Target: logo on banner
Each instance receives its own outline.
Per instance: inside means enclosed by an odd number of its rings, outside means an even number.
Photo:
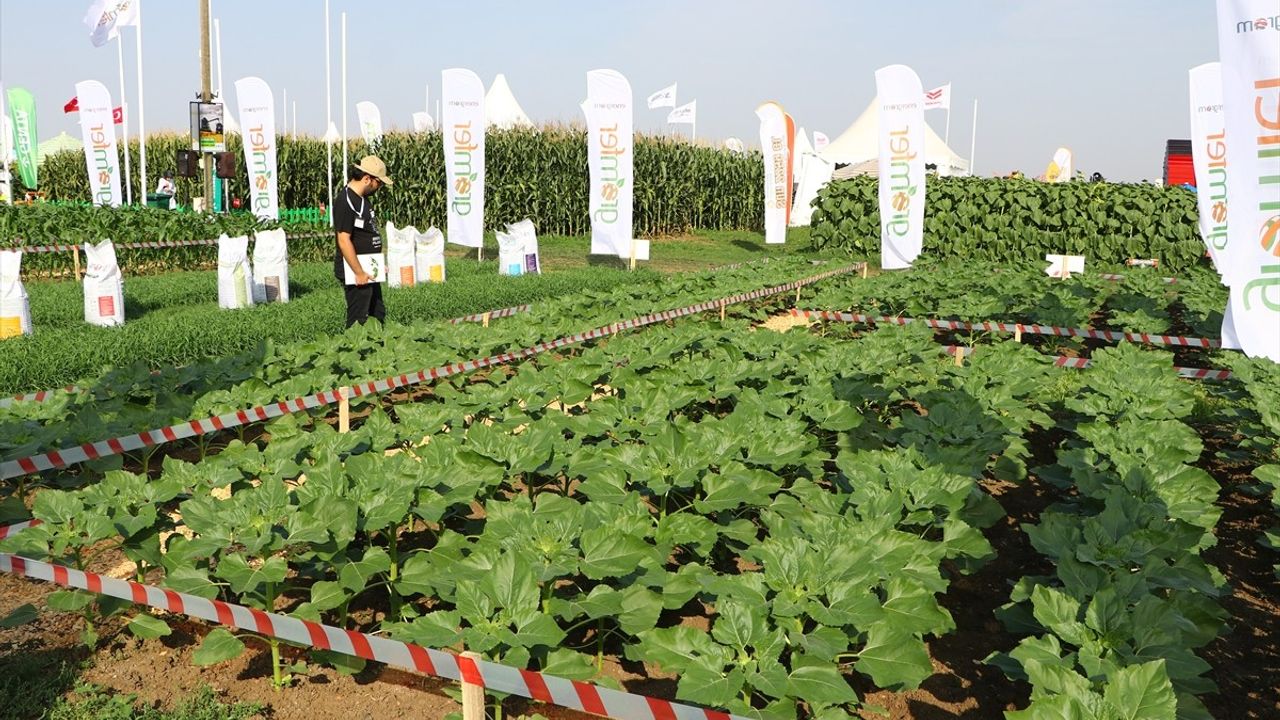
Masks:
[[[112,163],[113,158],[108,156],[113,144],[109,139],[102,125],[90,128],[90,137],[94,159],[94,165],[97,172],[97,188],[94,192],[95,202],[101,205],[112,205],[114,200],[112,188],[112,179],[116,171]]]
[[[272,203],[270,196],[271,178],[275,169],[269,163],[268,156],[271,146],[261,125],[249,130],[249,142],[251,155],[250,171],[253,176],[252,184],[253,188],[253,206],[254,210],[270,211]],[[256,110],[250,107],[250,111]]]
[[[935,90],[927,91],[925,94],[926,99],[932,101],[936,101],[940,99],[943,95],[944,90],[940,88]]]
[[[472,189],[478,175],[474,170],[474,152],[480,147],[476,144],[471,129],[471,120],[463,123],[456,123],[453,127],[454,150],[453,167],[455,175],[454,184],[455,196],[452,206],[454,211],[460,216],[468,216],[472,209]],[[451,101],[451,104],[459,106],[478,106],[477,102]]]
[[[1271,17],[1262,17],[1252,20],[1247,20],[1241,21],[1236,24],[1236,33],[1240,34],[1254,31],[1270,29],[1280,31],[1280,16],[1275,16]]]
[[[600,206],[594,216],[603,223],[610,224],[617,222],[619,216],[618,207],[618,198],[621,190],[625,183],[625,178],[621,176],[619,167],[620,161],[627,151],[619,134],[617,123],[601,127],[599,133],[601,148],[600,166],[601,170]],[[624,108],[626,104],[609,103],[596,103],[595,108]]]
[[[890,188],[892,192],[891,206],[895,212],[885,227],[899,237],[907,235],[911,231],[910,211],[912,200],[917,193],[918,187],[911,176],[911,161],[917,156],[911,147],[909,137],[910,127],[890,132],[891,139],[889,145],[892,154],[890,160]],[[915,107],[911,105],[904,107]]]

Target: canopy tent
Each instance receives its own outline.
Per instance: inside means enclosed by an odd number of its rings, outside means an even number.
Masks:
[[[878,118],[879,103],[874,98],[866,109],[841,135],[830,142],[820,156],[834,164],[849,165],[835,172],[837,177],[861,174],[875,174],[878,170],[879,135]],[[962,175],[968,172],[968,162],[948,147],[944,141],[926,124],[925,165],[936,165],[938,175]]]
[[[515,98],[503,74],[499,73],[486,93],[484,112],[487,126],[502,129],[508,129],[516,127],[532,127],[532,123]]]
[[[65,132],[61,132],[58,136],[39,143],[37,147],[37,162],[43,162],[46,156],[58,153],[64,151],[78,151],[83,149],[83,145],[82,141],[71,136]]]

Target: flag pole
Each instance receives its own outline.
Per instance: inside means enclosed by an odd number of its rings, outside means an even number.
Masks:
[[[971,150],[969,164],[969,173],[973,177],[975,168],[974,162],[976,146],[976,127],[978,108],[978,101],[975,97],[973,104],[973,117],[971,143]]]
[[[348,129],[347,122],[348,118],[347,93],[347,26],[346,15],[344,11],[341,15],[341,99],[340,104],[342,116],[342,172],[344,178],[348,170],[349,165],[348,152]]]
[[[116,42],[118,54],[118,71],[122,112],[122,123],[125,175],[126,205],[132,205],[132,193],[131,164],[129,143],[128,120],[129,110],[126,96],[123,51],[122,47],[123,38],[117,34]]]
[[[296,101],[294,99],[292,106],[292,127],[291,134],[296,138],[297,131],[296,122],[297,124]]]
[[[143,57],[142,16],[141,6],[139,6],[135,28],[136,48],[137,79],[139,103],[139,115],[138,122],[140,146],[140,166],[141,196],[144,201],[144,206],[148,187],[145,124],[144,78],[143,73],[144,62]]]
[[[289,104],[287,86],[282,91],[282,112],[280,116],[282,120],[280,127],[283,131],[278,134],[284,135],[288,135],[289,124],[288,120],[289,116]]]
[[[332,142],[328,138],[328,128],[332,125],[331,78],[331,60],[330,17],[329,0],[325,0],[325,87],[326,109],[326,123],[324,133],[326,137],[328,203],[326,207],[329,217],[331,228],[333,224],[333,213],[332,209],[334,198],[333,170],[332,166],[333,154]]]
[[[951,104],[949,96],[948,101],[947,111],[944,134],[944,144],[948,145],[949,149],[949,136],[951,113]]]

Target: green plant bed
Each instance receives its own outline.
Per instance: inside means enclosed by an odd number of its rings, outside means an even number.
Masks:
[[[1152,185],[1071,182],[1056,184],[1027,180],[929,176],[927,181],[923,254],[934,257],[959,257],[974,261],[1042,261],[1045,254],[1083,254],[1090,263],[1112,264],[1132,258],[1158,258],[1163,269],[1179,272],[1204,263],[1204,246],[1199,236],[1195,195],[1183,189]],[[864,176],[829,183],[815,199],[812,234],[816,248],[841,249],[857,254],[866,254],[880,249],[880,221],[877,179]]]

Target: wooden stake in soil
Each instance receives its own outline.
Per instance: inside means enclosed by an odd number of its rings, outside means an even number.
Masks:
[[[482,327],[486,328],[489,327],[490,317],[491,312],[485,312],[482,316]]]
[[[350,406],[349,399],[350,387],[339,387],[339,408],[338,431],[343,434],[350,432]]]
[[[964,352],[962,347],[958,346],[954,348],[954,365],[958,367],[963,365]]]
[[[1020,343],[1022,342],[1022,326],[1020,323],[1015,325],[1015,329],[1014,338],[1015,342]]]
[[[869,275],[868,274],[868,269],[869,267],[868,263],[864,262],[861,268],[861,275],[862,279],[867,279]]]
[[[478,262],[483,260],[483,256],[482,253],[483,249],[483,245],[477,247],[477,260]]]
[[[72,246],[73,263],[75,279],[78,283],[81,279],[81,268],[79,258],[79,246]]]
[[[725,302],[721,299],[720,306],[720,321],[723,322],[726,320],[726,306]]]
[[[472,684],[463,680],[461,684],[462,692],[463,720],[485,720],[485,695],[483,686]],[[476,660],[481,659],[480,654],[470,651],[461,653],[462,657]]]

